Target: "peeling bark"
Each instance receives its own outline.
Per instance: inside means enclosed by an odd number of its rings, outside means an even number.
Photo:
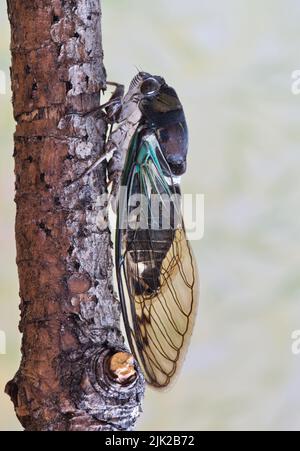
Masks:
[[[14,379],[7,384],[6,392],[12,397],[18,418],[26,430],[71,430],[131,430],[139,414],[144,387],[143,377],[126,352],[119,326],[120,308],[113,291],[112,274],[111,238],[109,228],[99,227],[98,195],[106,192],[106,166],[102,165],[90,174],[73,184],[103,151],[107,126],[104,115],[91,113],[99,104],[101,90],[105,89],[106,77],[103,61],[100,24],[101,11],[98,0],[7,0],[12,32],[11,44],[12,60],[11,74],[14,112],[16,122],[15,147],[16,203],[17,207],[16,226],[17,258],[20,285],[21,311],[20,329],[23,334],[21,366]]]

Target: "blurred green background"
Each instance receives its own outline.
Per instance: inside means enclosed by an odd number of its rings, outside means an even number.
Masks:
[[[205,194],[205,234],[203,240],[193,243],[201,274],[201,301],[197,323],[186,362],[174,388],[163,393],[148,389],[138,429],[148,430],[257,429],[300,429],[300,357],[291,353],[291,332],[300,328],[299,239],[300,97],[291,94],[291,73],[300,67],[299,41],[300,3],[296,0],[222,0],[151,0],[103,0],[103,36],[106,66],[109,79],[128,83],[136,72],[135,67],[163,76],[178,92],[185,108],[190,130],[189,168],[183,182],[183,191]],[[17,331],[18,315],[18,286],[15,262],[13,184],[12,137],[14,126],[8,86],[6,95],[1,95],[0,136],[0,184],[0,329],[7,334],[7,355],[0,355],[0,430],[20,429],[8,397],[2,393],[5,383],[15,372],[19,363],[20,336]],[[0,46],[0,69],[9,74],[9,30],[4,2],[0,4],[1,37]]]

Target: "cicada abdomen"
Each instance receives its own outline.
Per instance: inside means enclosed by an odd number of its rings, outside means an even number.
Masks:
[[[156,387],[164,387],[169,384],[183,359],[192,330],[197,304],[197,270],[190,246],[187,240],[180,205],[180,195],[179,176],[186,170],[187,140],[187,129],[182,107],[174,90],[166,85],[163,79],[145,74],[145,79],[141,85],[142,96],[139,105],[142,114],[142,118],[129,147],[122,178],[123,191],[119,201],[116,243],[116,267],[119,291],[124,321],[131,350],[140,364],[148,383]]]

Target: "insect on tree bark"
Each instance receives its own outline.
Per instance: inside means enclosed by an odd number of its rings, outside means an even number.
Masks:
[[[98,196],[107,190],[106,165],[102,164],[81,180],[80,176],[103,153],[107,127],[105,116],[101,113],[95,114],[100,98],[100,93],[106,86],[100,24],[101,10],[98,0],[7,0],[12,33],[11,42],[12,63],[11,74],[14,114],[17,123],[15,135],[16,225],[17,259],[20,286],[21,312],[20,330],[23,334],[21,365],[14,379],[7,384],[6,390],[13,402],[18,417],[25,430],[89,430],[129,430],[133,428],[140,411],[140,405],[144,389],[144,380],[131,355],[126,353],[119,327],[120,307],[113,290],[112,275],[111,235],[108,227],[99,229],[96,224],[99,213]]]

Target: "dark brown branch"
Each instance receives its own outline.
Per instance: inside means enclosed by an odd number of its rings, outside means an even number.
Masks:
[[[19,419],[26,430],[99,430],[132,429],[139,414],[144,385],[143,378],[128,356],[122,360],[119,353],[125,351],[119,327],[120,309],[113,292],[112,273],[111,238],[109,228],[99,228],[99,194],[106,192],[106,166],[102,165],[79,182],[71,185],[103,151],[106,128],[105,117],[97,115],[78,115],[94,110],[99,103],[101,89],[105,88],[106,78],[103,63],[100,24],[100,8],[97,0],[7,0],[12,32],[11,50],[12,54],[12,84],[14,113],[17,123],[15,138],[15,161],[17,214],[16,223],[17,259],[20,283],[21,313],[20,328],[23,334],[21,366],[14,379],[7,384],[6,392],[11,396]]]

